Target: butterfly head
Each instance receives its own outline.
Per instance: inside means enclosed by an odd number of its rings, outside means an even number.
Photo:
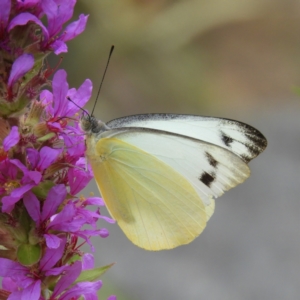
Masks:
[[[109,127],[103,122],[99,120],[92,116],[84,114],[81,118],[80,122],[80,126],[82,130],[87,134],[85,135],[91,135],[95,134],[98,135],[105,131],[109,129]]]

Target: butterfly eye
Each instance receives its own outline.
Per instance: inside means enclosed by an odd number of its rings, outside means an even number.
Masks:
[[[83,131],[87,132],[92,130],[93,126],[93,124],[90,116],[89,115],[85,115],[83,114],[80,119],[80,126]]]

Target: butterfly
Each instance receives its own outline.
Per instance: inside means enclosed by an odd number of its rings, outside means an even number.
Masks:
[[[91,165],[97,185],[111,216],[116,220],[128,239],[138,246],[147,250],[155,250],[171,249],[191,242],[203,231],[215,208],[215,199],[228,190],[243,182],[250,174],[248,163],[265,149],[267,145],[267,140],[258,130],[246,124],[237,121],[226,119],[193,115],[169,114],[143,114],[124,117],[112,120],[106,124],[89,115],[84,115],[81,120],[81,127],[86,135],[86,155]]]

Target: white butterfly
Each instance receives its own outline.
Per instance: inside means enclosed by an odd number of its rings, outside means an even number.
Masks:
[[[251,174],[247,163],[261,153],[267,147],[267,140],[259,131],[244,123],[226,119],[188,115],[162,114],[145,114],[125,117],[113,120],[106,124],[89,116],[84,116],[81,121],[81,127],[86,132],[87,156],[92,166],[95,178],[101,194],[111,215],[117,222],[128,238],[136,245],[148,250],[156,250],[169,249],[191,242],[202,232],[214,211],[214,198],[221,196],[224,192],[244,181]]]

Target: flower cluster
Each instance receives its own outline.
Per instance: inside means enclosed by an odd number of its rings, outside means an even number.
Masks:
[[[67,82],[67,73],[63,70],[58,70],[50,81],[53,70],[45,65],[45,58],[52,52],[59,54],[67,51],[66,42],[84,31],[88,16],[80,15],[78,20],[65,26],[72,16],[76,0],[0,0],[0,200],[0,274],[3,278],[0,293],[1,299],[61,300],[72,299],[98,299],[97,292],[103,283],[97,278],[112,265],[95,269],[93,256],[80,250],[79,238],[95,250],[90,240],[91,236],[108,237],[108,231],[104,228],[97,228],[98,218],[113,223],[112,219],[101,215],[99,207],[104,205],[102,198],[77,196],[93,177],[91,169],[86,161],[84,137],[79,126],[79,110],[88,102],[92,92],[92,82],[86,79],[78,89],[70,88]],[[96,211],[88,210],[88,206],[97,206]],[[50,90],[42,89],[49,86]],[[109,299],[116,299],[114,295]]]

